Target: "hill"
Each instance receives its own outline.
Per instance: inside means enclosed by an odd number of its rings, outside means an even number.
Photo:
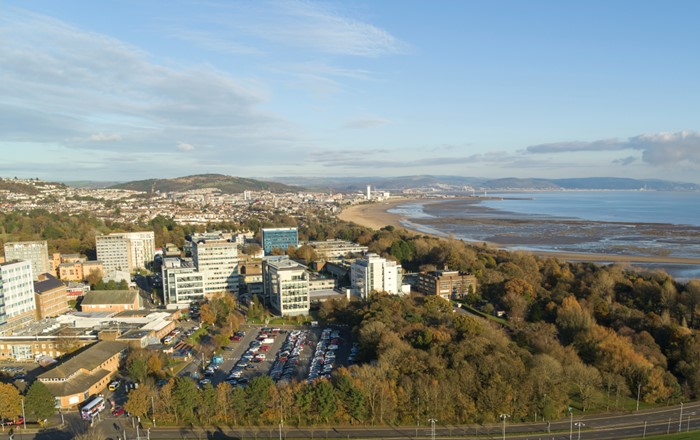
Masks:
[[[259,191],[261,190],[279,193],[288,192],[297,192],[303,188],[296,187],[274,182],[269,182],[245,178],[216,174],[202,174],[169,179],[152,179],[128,182],[111,186],[112,189],[122,189],[146,192],[156,191],[165,192],[180,192],[192,190],[211,188],[216,188],[226,194],[240,193],[247,190]]]

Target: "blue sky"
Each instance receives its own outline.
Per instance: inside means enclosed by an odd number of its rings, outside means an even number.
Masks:
[[[699,2],[411,1],[320,2],[312,1],[3,1],[0,6],[0,175],[65,180],[126,180],[173,177],[208,172],[244,176],[393,176],[423,174],[487,177],[566,177],[619,176],[700,182],[700,59],[697,55]]]

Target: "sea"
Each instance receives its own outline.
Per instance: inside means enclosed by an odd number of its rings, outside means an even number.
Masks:
[[[573,191],[486,193],[475,199],[444,199],[408,202],[388,211],[406,218],[402,222],[406,227],[427,233],[453,237],[467,241],[497,243],[506,249],[610,254],[683,257],[700,259],[700,192],[639,191]],[[700,266],[691,264],[641,263],[634,265],[641,269],[664,270],[681,281],[700,277]]]

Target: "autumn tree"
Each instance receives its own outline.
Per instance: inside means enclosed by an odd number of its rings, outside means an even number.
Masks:
[[[8,418],[13,420],[22,414],[21,405],[21,399],[20,394],[17,388],[10,384],[4,383],[0,383],[0,419]]]

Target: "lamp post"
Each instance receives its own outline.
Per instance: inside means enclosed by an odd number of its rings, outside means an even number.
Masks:
[[[578,428],[578,440],[580,440],[581,436],[581,427],[585,426],[585,424],[581,422],[576,422],[575,424]]]
[[[569,440],[573,440],[573,409],[570,405],[568,409],[570,416],[570,435]]]
[[[501,414],[500,417],[503,421],[503,426],[502,431],[503,439],[505,440],[506,436],[505,430],[506,426],[506,419],[511,415],[503,413],[505,414]]]
[[[437,421],[436,419],[432,418],[428,420],[431,424],[431,439],[434,440],[436,435],[435,432],[435,424]]]
[[[682,425],[683,407],[683,402],[681,402],[680,405],[680,410],[679,425],[678,432],[682,432]]]
[[[154,396],[151,396],[152,408],[152,417],[153,427],[156,427],[155,413],[154,400]]]

